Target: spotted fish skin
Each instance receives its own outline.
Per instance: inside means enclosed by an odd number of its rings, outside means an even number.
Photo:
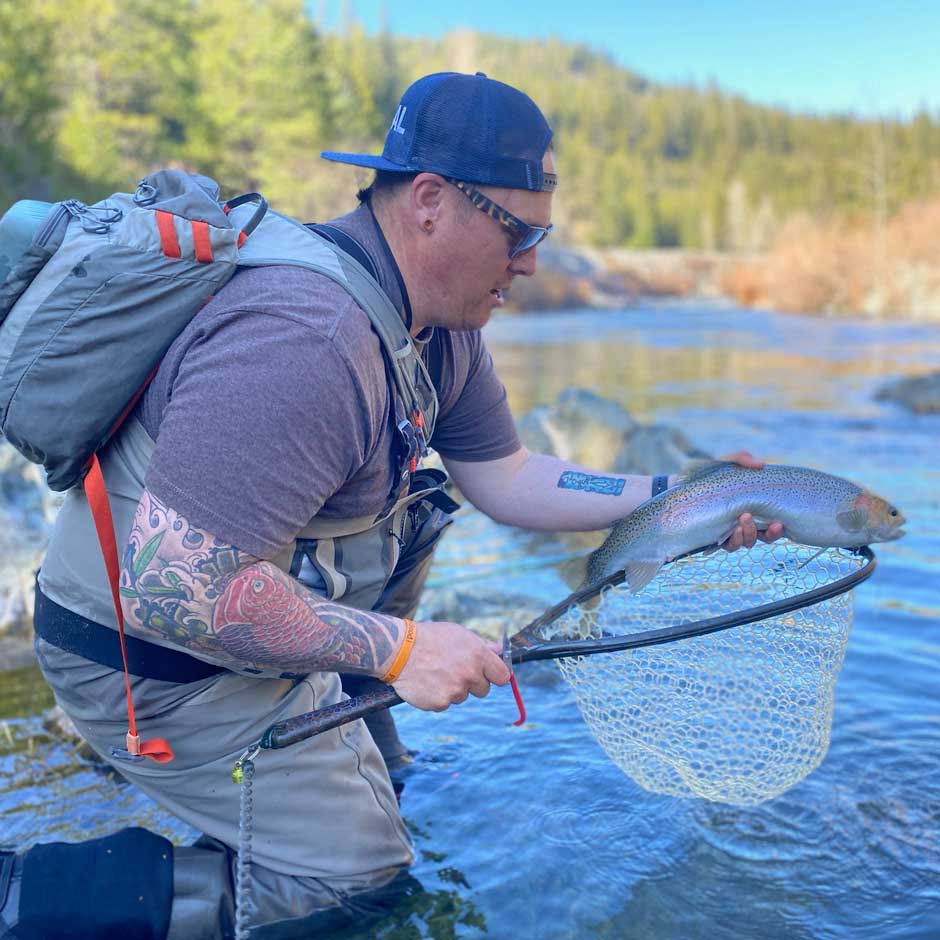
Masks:
[[[637,592],[654,577],[663,563],[690,551],[719,544],[734,531],[739,516],[746,512],[752,514],[759,528],[775,521],[783,522],[788,539],[811,546],[855,548],[875,542],[895,540],[903,535],[904,516],[884,499],[845,479],[808,468],[770,464],[758,471],[731,462],[709,461],[690,465],[677,485],[645,503],[614,525],[604,543],[589,557],[585,586],[593,585],[620,570],[626,571],[629,588]]]

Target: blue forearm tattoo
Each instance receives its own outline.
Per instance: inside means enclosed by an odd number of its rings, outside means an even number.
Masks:
[[[621,494],[625,484],[625,480],[612,477],[595,476],[583,473],[571,471],[566,471],[561,476],[557,484],[558,488],[584,491],[607,495],[617,496]]]

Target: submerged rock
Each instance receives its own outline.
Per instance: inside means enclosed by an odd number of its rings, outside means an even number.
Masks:
[[[635,420],[618,404],[584,389],[568,388],[560,394],[556,403],[534,409],[518,422],[518,429],[524,444],[534,452],[548,454],[567,460],[610,470],[626,436],[638,426]]]
[[[892,381],[878,390],[875,396],[876,400],[895,402],[917,413],[925,414],[940,413],[940,371]]]
[[[534,409],[519,421],[518,426],[523,443],[531,450],[552,455],[596,469],[625,474],[653,474],[678,472],[687,461],[710,456],[697,448],[679,431],[669,426],[640,424],[618,403],[581,388],[568,388],[560,394],[556,403]]]
[[[486,590],[452,586],[428,589],[422,599],[419,615],[422,619],[451,621],[462,624],[487,639],[497,641],[501,639],[503,627],[507,627],[511,636],[542,612],[542,606],[536,598],[516,593],[501,593],[492,596]]]

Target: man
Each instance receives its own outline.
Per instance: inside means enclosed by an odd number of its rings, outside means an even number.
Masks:
[[[119,540],[124,542],[122,592],[128,631],[149,645],[132,687],[141,735],[166,737],[176,753],[171,763],[117,761],[118,769],[166,808],[228,846],[236,845],[239,793],[229,780],[233,761],[273,722],[340,700],[340,676],[382,678],[413,706],[437,711],[509,681],[507,669],[492,647],[457,623],[410,621],[434,543],[446,521],[441,477],[421,473],[414,461],[425,431],[465,497],[498,522],[552,531],[603,529],[651,496],[649,477],[597,477],[596,472],[522,448],[480,332],[515,277],[535,274],[538,243],[549,234],[556,177],[551,128],[527,95],[484,76],[447,73],[423,77],[404,93],[380,157],[325,152],[326,158],[376,168],[378,176],[359,209],[324,228],[324,234],[360,256],[404,322],[434,387],[425,410],[401,408],[394,369],[366,311],[335,281],[300,267],[278,266],[243,270],[204,307],[170,349],[134,416],[101,457]],[[289,749],[264,753],[256,762],[251,885],[256,924],[296,921],[391,880],[413,857],[382,756],[361,721]],[[80,656],[42,639],[44,618],[73,619],[88,635],[113,641],[114,615],[83,496],[73,492],[61,515],[38,583],[37,649],[45,675],[81,733],[106,757],[120,732],[124,680],[94,638]],[[755,544],[754,522],[744,516],[727,548]],[[385,727],[388,759],[402,757],[394,733]]]

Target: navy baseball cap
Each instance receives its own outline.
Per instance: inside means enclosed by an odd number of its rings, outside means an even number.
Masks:
[[[428,75],[418,80],[405,91],[391,124],[381,156],[323,151],[320,156],[329,160],[394,172],[430,172],[473,183],[537,191],[553,191],[557,183],[555,175],[543,173],[542,160],[554,134],[536,104],[521,91],[479,73],[474,75],[446,72]]]

